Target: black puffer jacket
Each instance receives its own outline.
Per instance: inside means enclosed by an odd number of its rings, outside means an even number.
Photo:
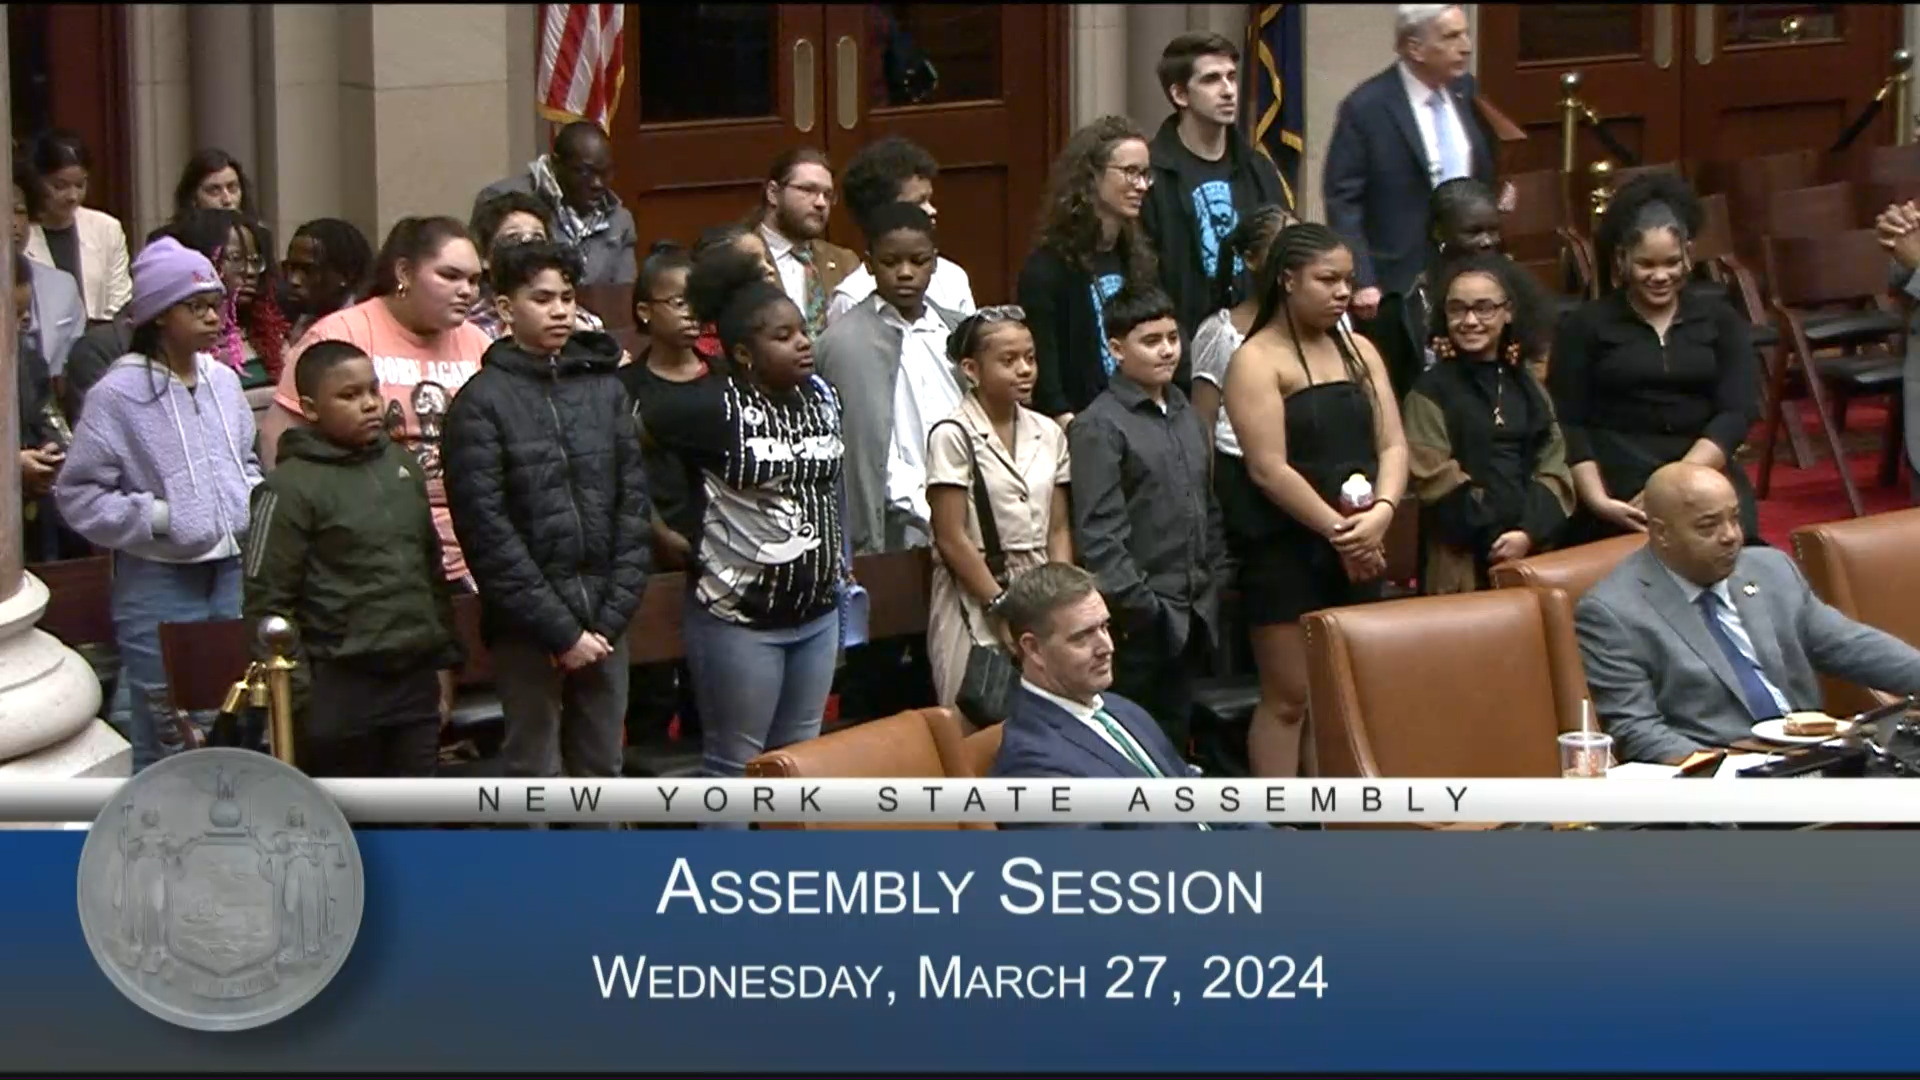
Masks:
[[[556,656],[570,648],[584,631],[598,632],[612,643],[626,630],[644,588],[650,565],[650,517],[640,445],[623,388],[615,376],[620,347],[605,334],[576,334],[556,356],[541,358],[522,351],[510,337],[496,342],[484,356],[482,369],[460,390],[448,412],[443,443],[446,485],[454,528],[481,593],[484,638],[511,636],[532,641]]]

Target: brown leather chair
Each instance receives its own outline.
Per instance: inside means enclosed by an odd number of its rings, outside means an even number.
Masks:
[[[1001,745],[1003,730],[1002,725],[996,724],[964,738],[963,749],[969,774],[974,777],[984,777],[988,775],[994,763]]]
[[[1465,594],[1399,600],[1313,612],[1304,617],[1311,717],[1320,777],[1557,777],[1557,734],[1578,728],[1587,690],[1567,596],[1558,589],[1499,589]]]
[[[764,753],[745,766],[749,778],[968,778],[975,776],[958,715],[948,708],[917,709],[845,728],[823,736]],[[761,826],[765,828],[834,830],[839,829],[994,829],[991,823],[972,824],[914,823],[886,824],[782,823]]]
[[[1645,537],[1639,534],[1608,539],[1544,553],[1494,567],[1489,573],[1495,588],[1528,587],[1561,589],[1575,603],[1626,558],[1644,545]]]
[[[1920,647],[1920,566],[1916,566],[1914,554],[1920,547],[1920,508],[1899,511],[1802,527],[1790,534],[1794,552],[1812,588],[1820,598],[1849,618],[1885,631]],[[1872,707],[1881,701],[1867,689],[1848,682],[1822,676],[1826,712],[1844,717]]]

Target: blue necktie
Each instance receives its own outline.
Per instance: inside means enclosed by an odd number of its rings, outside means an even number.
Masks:
[[[1743,654],[1717,615],[1718,596],[1712,589],[1700,593],[1695,602],[1702,615],[1710,634],[1725,656],[1737,676],[1747,708],[1755,720],[1771,719],[1781,715],[1781,710],[1762,678],[1759,668]]]
[[[1435,179],[1435,185],[1448,180],[1468,175],[1468,170],[1462,156],[1460,148],[1456,145],[1451,125],[1447,122],[1446,95],[1445,90],[1435,90],[1428,101],[1431,112],[1435,135],[1439,174]]]

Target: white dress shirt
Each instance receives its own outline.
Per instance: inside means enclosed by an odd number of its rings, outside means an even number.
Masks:
[[[1793,711],[1786,697],[1769,677],[1759,659],[1754,645],[1733,602],[1726,578],[1712,585],[1712,590],[1719,600],[1714,609],[1718,620],[1742,655],[1753,665],[1760,679],[1784,717]],[[1662,567],[1679,587],[1690,606],[1697,605],[1700,594],[1708,590],[1674,572],[1662,563]]]
[[[769,224],[762,224],[760,231],[779,276],[783,290],[805,316],[807,309],[806,267],[794,254],[795,243]]]
[[[958,409],[964,397],[945,350],[949,331],[944,321],[931,307],[924,307],[919,319],[909,324],[894,306],[874,295],[869,298],[884,323],[901,333],[900,368],[894,384],[893,413],[886,474],[887,504],[910,515],[917,526],[907,535],[908,546],[919,547],[930,543],[930,512],[926,492],[926,447],[929,428]]]
[[[1419,80],[1403,61],[1397,65],[1426,153],[1431,181],[1435,187],[1447,180],[1472,174],[1472,145],[1459,115],[1453,93],[1444,88],[1437,91]],[[1452,145],[1458,148],[1460,163],[1465,171],[1451,175],[1442,175],[1439,145],[1435,124],[1435,112],[1430,102],[1436,92],[1441,94],[1444,103],[1440,111],[1449,130]]]
[[[971,315],[976,309],[969,278],[965,270],[944,257],[937,257],[936,265],[926,292],[926,298],[943,309],[961,316]],[[863,262],[836,287],[830,299],[826,317],[829,326],[839,316],[873,294],[876,286],[873,275]]]

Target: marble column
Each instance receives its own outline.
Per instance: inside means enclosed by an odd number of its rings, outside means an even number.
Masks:
[[[253,171],[259,161],[256,114],[257,89],[255,66],[254,5],[242,4],[225,5],[193,4],[187,10],[194,148],[218,147],[228,152]]]
[[[47,606],[48,592],[43,582],[23,570],[20,474],[17,462],[0,467],[0,779],[128,775],[132,757],[127,742],[97,717],[101,703],[100,685],[84,659],[35,625]],[[15,447],[19,445],[15,321],[13,305],[13,259],[0,262],[0,335],[0,445]],[[0,110],[0,125],[6,129],[0,141],[0,157],[10,173],[10,108]],[[0,96],[9,95],[10,75],[6,70],[5,26],[0,23]]]

